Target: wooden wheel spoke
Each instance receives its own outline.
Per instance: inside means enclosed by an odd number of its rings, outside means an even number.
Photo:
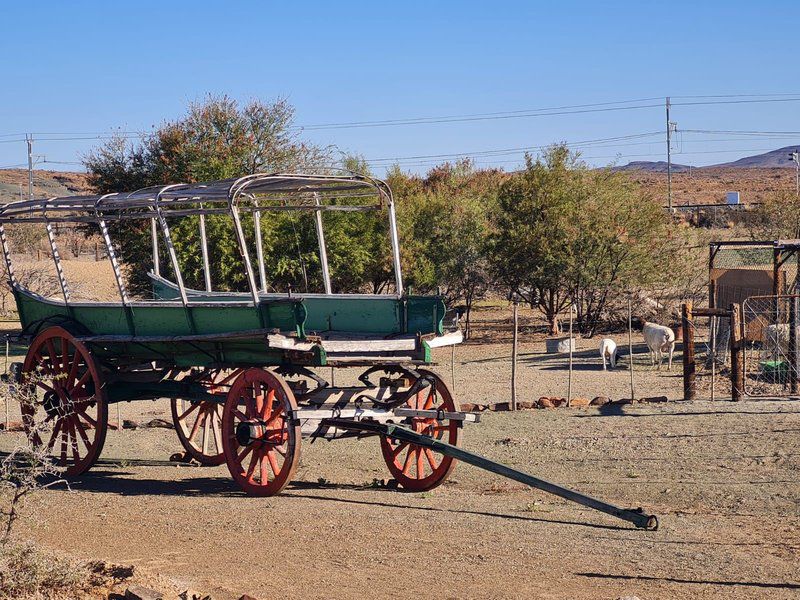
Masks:
[[[81,354],[76,350],[73,358],[68,377],[67,382],[71,387],[68,389],[72,389],[74,387],[73,383],[76,379],[81,361]]]
[[[411,467],[411,460],[414,449],[413,445],[409,447],[405,457],[405,461],[402,467],[402,472],[404,475],[408,475]]]
[[[52,339],[47,339],[46,344],[49,354],[49,361],[52,366],[54,372],[57,374],[61,372],[60,360],[58,359],[54,343]]]
[[[237,409],[233,409],[233,414],[238,417],[241,421],[248,421],[249,417],[244,413]]]
[[[395,458],[401,453],[403,449],[407,447],[409,444],[409,442],[400,442],[397,447],[391,450],[392,457]]]
[[[67,374],[68,366],[70,364],[69,357],[69,342],[66,338],[62,338],[61,342],[61,358],[62,372]]]
[[[70,390],[77,390],[85,387],[85,386],[91,378],[92,376],[91,370],[87,369],[86,371],[80,378],[76,383]]]
[[[56,421],[54,426],[53,431],[47,445],[48,451],[52,449],[62,428],[63,418]]]
[[[46,383],[42,381],[36,381],[36,386],[40,387],[46,392],[56,393],[54,388]]]
[[[423,407],[424,410],[428,410],[434,407],[436,398],[435,394],[435,390],[431,390],[427,397]]]
[[[210,440],[210,429],[212,417],[210,410],[207,408],[203,414],[204,423],[203,427],[202,444],[202,451],[204,455],[208,453],[208,444]]]
[[[259,393],[255,395],[255,414],[263,419],[263,410],[265,405],[265,401],[263,393]]]
[[[424,448],[424,453],[430,466],[432,471],[436,471],[438,467],[438,462],[435,456],[432,451],[428,448]]]
[[[424,467],[423,454],[422,452],[423,448],[419,447],[416,450],[416,471],[418,480],[424,478]]]
[[[83,417],[93,428],[97,428],[97,423],[92,417],[87,414],[85,407],[83,408],[76,407],[76,413],[79,417]]]
[[[256,450],[252,452],[248,469],[246,473],[246,479],[251,480],[256,467],[261,460],[262,454],[261,450]]]
[[[272,411],[275,398],[275,391],[272,389],[270,389],[267,395],[266,403],[263,411],[260,416],[265,419],[272,415]]]
[[[237,456],[237,461],[241,464],[247,456],[249,454],[253,451],[254,447],[253,445],[249,445],[239,454]]]
[[[279,466],[272,450],[268,450],[266,453],[267,458],[274,475],[277,476],[281,470]]]
[[[220,421],[216,413],[216,406],[214,412],[214,417],[212,420],[213,435],[214,437],[216,448],[217,453],[221,453],[223,448],[222,443],[221,426]]]
[[[200,403],[191,403],[191,407],[181,414],[178,418],[179,421],[184,421],[185,418],[191,413],[196,410],[200,407]]]
[[[260,485],[265,485],[269,482],[268,465],[269,462],[266,457],[270,456],[270,452],[265,452],[262,456],[260,460]]]
[[[72,449],[73,458],[77,464],[80,462],[80,454],[76,430],[74,422],[74,418],[70,418],[69,423],[69,430],[70,442]]]
[[[87,449],[89,449],[92,445],[89,440],[88,436],[87,436],[85,428],[81,422],[77,414],[74,419],[74,423],[75,429],[82,439]]]
[[[202,425],[205,420],[205,413],[201,412],[197,416],[188,438],[190,442],[194,439],[199,431],[200,426]]]

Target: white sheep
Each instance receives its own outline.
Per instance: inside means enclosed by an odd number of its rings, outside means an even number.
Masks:
[[[616,359],[618,351],[616,343],[611,338],[603,338],[600,343],[600,354],[603,361],[603,370],[607,370],[607,359],[612,370],[616,368]]]
[[[660,370],[663,359],[663,353],[668,351],[668,370],[671,370],[673,355],[675,347],[675,335],[672,329],[668,327],[645,321],[643,327],[643,336],[648,347],[652,365],[658,364]]]

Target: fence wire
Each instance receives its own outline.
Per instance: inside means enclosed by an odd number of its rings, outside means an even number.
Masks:
[[[695,362],[695,378],[693,384],[693,396],[698,399],[708,400],[727,399],[731,398],[730,361],[730,320],[726,318],[712,317],[694,317],[689,326],[693,327]]]
[[[744,337],[744,391],[746,395],[754,397],[781,397],[796,396],[798,392],[798,343],[800,339],[800,295],[788,295],[786,296],[756,296],[748,298],[742,303]]]

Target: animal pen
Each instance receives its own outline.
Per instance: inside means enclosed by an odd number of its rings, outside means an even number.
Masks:
[[[780,240],[775,242],[755,241],[737,241],[711,242],[709,250],[709,306],[705,308],[694,307],[688,302],[683,308],[684,364],[684,398],[690,400],[699,394],[715,396],[716,387],[723,385],[723,395],[738,400],[744,397],[776,398],[797,396],[800,373],[798,366],[798,265],[800,261],[800,240]]]
[[[126,401],[169,399],[176,432],[187,454],[206,466],[226,464],[235,483],[249,495],[277,495],[291,480],[297,467],[303,438],[335,439],[373,437],[391,476],[403,490],[426,491],[443,483],[460,460],[650,529],[657,527],[657,518],[640,510],[623,509],[542,480],[460,448],[464,423],[479,422],[479,415],[462,411],[445,381],[430,369],[433,349],[462,342],[457,321],[449,325],[442,297],[411,295],[404,289],[394,203],[390,188],[382,181],[358,175],[257,174],[235,179],[197,184],[176,184],[124,193],[15,202],[0,209],[0,240],[28,351],[23,364],[13,369],[11,380],[33,397],[21,406],[25,430],[32,443],[45,449],[68,478],[83,474],[97,461],[106,439],[109,406]],[[349,215],[376,210],[385,215],[394,285],[384,294],[337,293],[328,265],[324,222],[327,214]],[[278,290],[267,281],[261,228],[267,217],[288,211],[312,218],[318,244],[319,291]],[[59,229],[77,226],[95,228],[103,238],[119,295],[118,302],[77,301],[72,294],[58,251]],[[60,298],[46,297],[23,287],[15,276],[8,227],[37,225],[45,229],[58,279]],[[122,226],[137,227],[151,248],[150,297],[137,297],[129,291],[111,234]],[[207,227],[225,225],[238,255],[243,289],[214,289],[216,271],[211,267]],[[198,233],[198,248],[180,251],[173,233],[185,220]],[[357,386],[335,386],[332,373],[339,368],[360,368]],[[186,286],[186,262],[198,259],[201,267],[201,290]]]

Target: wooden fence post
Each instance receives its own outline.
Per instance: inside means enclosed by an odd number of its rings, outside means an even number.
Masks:
[[[731,359],[731,379],[732,401],[741,401],[744,391],[744,369],[742,333],[741,305],[733,302],[730,306],[730,337]]]
[[[513,333],[512,350],[511,399],[511,411],[517,411],[517,365],[518,343],[518,302],[514,299],[513,306]]]
[[[797,336],[798,316],[797,312],[798,296],[793,296],[789,298],[789,331],[788,350],[789,366],[788,373],[790,380],[790,392],[797,395],[798,389],[798,366],[797,343]]]
[[[683,363],[684,401],[691,401],[695,399],[696,393],[696,368],[694,338],[694,324],[692,310],[692,302],[688,301],[682,304]]]

